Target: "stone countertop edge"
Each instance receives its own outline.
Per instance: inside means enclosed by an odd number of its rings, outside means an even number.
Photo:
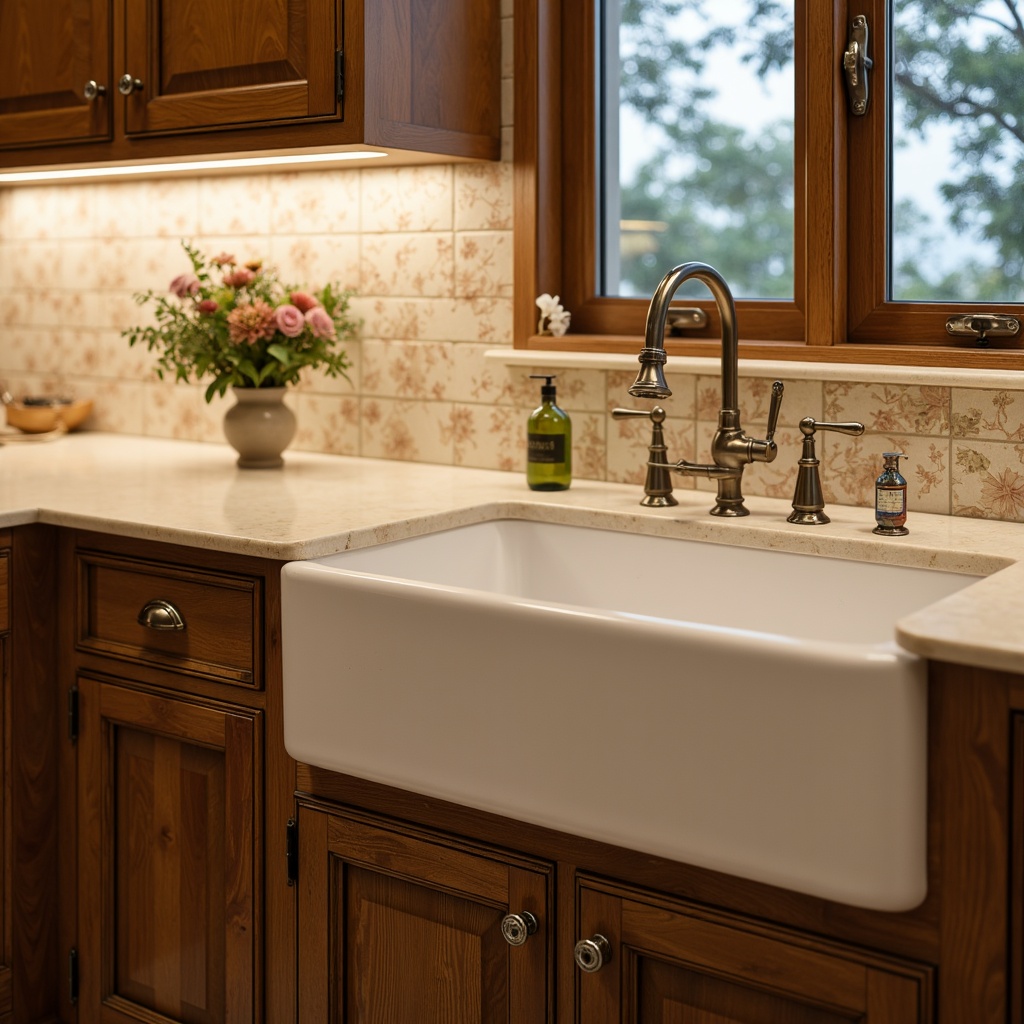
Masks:
[[[925,657],[1005,671],[1024,672],[1024,633],[1013,627],[1024,618],[1024,530],[1020,524],[909,512],[907,538],[876,537],[872,509],[829,505],[830,524],[814,528],[787,524],[790,503],[780,499],[748,497],[749,517],[726,520],[707,515],[714,496],[703,490],[677,488],[678,507],[643,509],[640,486],[577,480],[567,492],[531,492],[519,473],[289,451],[283,470],[238,470],[228,446],[85,432],[44,444],[0,447],[0,528],[36,522],[283,561],[314,558],[497,518],[529,519],[974,574],[987,577],[961,591],[898,621],[896,638],[907,650]]]

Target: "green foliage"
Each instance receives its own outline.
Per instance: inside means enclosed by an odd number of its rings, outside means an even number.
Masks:
[[[348,315],[351,293],[331,284],[309,294],[280,282],[275,271],[256,261],[242,267],[226,254],[209,261],[196,249],[185,242],[181,243],[191,263],[193,275],[182,274],[171,283],[172,298],[149,291],[133,296],[140,306],[153,302],[155,325],[132,327],[122,332],[131,346],[141,344],[158,353],[156,373],[163,380],[166,373],[178,381],[191,382],[212,378],[205,393],[207,403],[216,395],[224,395],[228,387],[263,388],[296,385],[304,368],[321,368],[328,377],[344,376],[350,364],[340,342],[353,337],[359,324]],[[286,334],[274,314],[284,306],[299,318]],[[321,313],[302,318],[296,303],[315,305]],[[248,331],[240,317],[250,316]]]
[[[710,56],[717,47],[729,47],[763,79],[793,62],[791,5],[775,0],[749,0],[734,25],[724,26],[717,0],[621,0],[622,105],[637,112],[661,140],[632,181],[621,184],[622,219],[664,223],[666,230],[624,235],[621,259],[622,291],[650,295],[666,268],[685,259],[702,259],[715,265],[731,282],[737,295],[768,298],[792,295],[793,175],[792,124],[780,120],[757,133],[745,131],[740,110],[729,124],[710,115],[714,95],[705,74]],[[894,213],[893,291],[899,299],[1024,300],[1024,0],[977,2],[963,0],[899,0],[893,45],[899,99],[895,146],[910,132],[924,137],[935,125],[955,125],[954,165],[941,190],[949,231],[937,232],[920,209],[908,203]],[[963,259],[955,274],[937,269],[936,247],[951,236],[985,242],[991,260]],[[671,23],[680,15],[689,15],[688,25],[705,26],[678,39]]]

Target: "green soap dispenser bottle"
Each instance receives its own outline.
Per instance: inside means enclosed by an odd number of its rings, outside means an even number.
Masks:
[[[541,404],[529,417],[527,431],[527,483],[532,490],[563,490],[569,488],[571,481],[571,423],[569,415],[555,404],[556,389],[552,382],[556,375],[531,375],[531,379],[540,379],[546,382],[541,388]]]

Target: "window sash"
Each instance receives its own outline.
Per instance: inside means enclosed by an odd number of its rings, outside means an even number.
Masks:
[[[950,338],[945,329],[946,316],[967,311],[1010,313],[1024,317],[1023,305],[972,303],[900,303],[887,301],[887,147],[886,23],[890,0],[865,0],[861,7],[871,25],[871,55],[875,63],[868,116],[850,118],[839,59],[847,43],[846,3],[841,0],[796,0],[795,231],[793,301],[737,301],[742,353],[750,357],[1021,369],[1024,359],[1019,349],[976,349]],[[637,352],[646,317],[647,300],[601,296],[597,286],[597,256],[596,45],[581,45],[581,40],[596,40],[595,4],[578,0],[517,0],[515,21],[514,142],[516,217],[515,346],[545,349]],[[572,316],[572,333],[562,338],[537,337],[534,297],[543,292],[557,293]],[[666,344],[669,352],[704,354],[717,345],[720,329],[712,301],[695,302],[710,313],[707,328]],[[699,253],[680,253],[677,262],[701,258]]]

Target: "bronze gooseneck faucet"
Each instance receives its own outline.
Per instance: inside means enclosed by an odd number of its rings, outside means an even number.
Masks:
[[[710,290],[715,300],[722,325],[721,374],[722,406],[719,413],[719,424],[711,445],[712,465],[702,465],[681,460],[667,468],[680,474],[706,477],[717,481],[718,492],[716,504],[710,511],[712,515],[733,517],[749,515],[749,510],[744,506],[741,486],[743,469],[751,462],[772,462],[778,453],[773,438],[778,419],[784,388],[781,381],[774,382],[768,417],[767,436],[763,441],[750,438],[743,433],[739,420],[738,397],[738,337],[734,300],[726,281],[715,269],[705,263],[691,262],[675,267],[661,281],[651,301],[646,322],[645,345],[639,356],[641,368],[634,383],[628,390],[635,397],[662,399],[671,395],[662,370],[667,358],[664,343],[665,324],[672,297],[683,282],[692,278],[702,281]]]

